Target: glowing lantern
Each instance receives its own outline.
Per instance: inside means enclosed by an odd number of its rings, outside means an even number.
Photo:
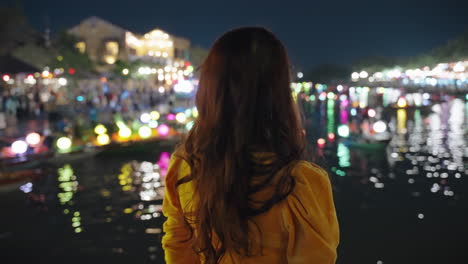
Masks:
[[[143,123],[149,123],[149,122],[151,119],[151,115],[148,113],[143,113],[142,115],[141,113],[140,120]]]
[[[152,131],[150,127],[146,126],[142,126],[142,128],[141,126],[138,132],[141,138],[147,138],[151,137],[152,133]]]
[[[66,137],[62,137],[58,139],[56,144],[58,149],[61,150],[67,150],[72,146],[72,142],[70,138]]]
[[[321,148],[323,148],[326,142],[325,139],[321,138],[320,137],[317,141],[318,146]]]
[[[25,141],[21,140],[16,140],[18,141],[13,142],[11,146],[12,151],[16,154],[23,154],[27,151],[28,147],[28,145]]]
[[[150,128],[157,128],[158,124],[158,121],[154,120],[151,120],[148,125],[149,125]]]
[[[407,107],[407,102],[405,98],[404,97],[400,97],[397,102],[397,106],[401,108]]]
[[[160,124],[162,125],[158,126],[157,130],[159,134],[159,135],[163,136],[167,136],[169,134],[169,130],[170,130],[168,126],[164,124]]]
[[[348,137],[349,135],[349,127],[346,125],[340,125],[337,130],[339,136],[342,137]]]
[[[377,133],[381,133],[386,131],[387,127],[388,126],[384,123],[386,122],[380,121],[378,121],[373,124],[373,130]]]
[[[121,138],[129,138],[131,136],[132,132],[133,131],[129,130],[131,129],[125,126],[121,126],[123,127],[120,127],[118,134]]]
[[[110,143],[110,139],[108,135],[106,134],[100,134],[99,136],[98,134],[97,141],[99,145],[106,145]]]
[[[166,118],[167,120],[171,120],[169,121],[175,120],[175,117],[177,117],[173,114],[171,113],[167,115]]]
[[[181,113],[177,113],[175,119],[176,117],[176,119],[179,123],[183,123],[182,124],[186,122],[187,118],[185,114],[186,113],[179,112]]]
[[[29,133],[26,137],[26,141],[29,145],[34,146],[40,143],[40,139],[41,139],[40,135],[38,133],[32,132],[34,133]]]
[[[157,111],[154,111],[150,112],[151,119],[156,120],[158,120],[160,117],[160,113]]]
[[[107,130],[105,126],[101,124],[99,124],[95,127],[94,132],[99,135],[104,134],[108,131]]]

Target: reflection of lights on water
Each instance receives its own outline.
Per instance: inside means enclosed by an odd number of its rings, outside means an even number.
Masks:
[[[20,186],[19,189],[25,193],[30,193],[32,190],[33,184],[30,182],[29,182],[25,184]]]
[[[407,114],[405,109],[398,109],[397,112],[397,127],[398,133],[402,133],[403,134],[407,132],[406,128]]]
[[[339,166],[345,168],[343,167],[347,167],[351,166],[350,159],[350,152],[348,148],[343,143],[339,143],[338,146],[337,150],[337,154],[339,161]]]

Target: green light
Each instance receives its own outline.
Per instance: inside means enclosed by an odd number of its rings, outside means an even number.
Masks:
[[[82,224],[79,222],[73,222],[72,225],[72,227],[78,227]]]
[[[327,134],[332,133],[334,133],[335,123],[335,115],[334,110],[335,102],[333,99],[329,99],[327,102]]]
[[[76,229],[75,227],[75,233],[79,233],[82,232],[82,228],[81,227],[77,227]]]
[[[340,143],[339,145],[338,143],[337,154],[339,161],[339,166],[345,168],[343,167],[348,167],[351,165],[350,162],[350,152],[348,148],[342,143]]]
[[[310,99],[311,101],[315,101],[316,100],[316,96],[314,95],[310,95]]]

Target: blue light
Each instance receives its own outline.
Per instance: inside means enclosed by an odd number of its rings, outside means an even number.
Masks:
[[[82,102],[84,101],[84,97],[82,96],[77,96],[76,99],[77,101]]]
[[[357,114],[357,112],[355,108],[353,108],[353,110],[352,108],[350,112],[352,116],[356,116]]]

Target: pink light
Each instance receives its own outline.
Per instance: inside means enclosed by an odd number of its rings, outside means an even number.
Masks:
[[[167,136],[169,134],[169,130],[170,130],[169,126],[165,125],[166,124],[162,124],[158,126],[157,130],[160,136]]]
[[[348,120],[348,116],[349,116],[347,111],[346,110],[342,110],[340,116],[340,120],[342,124],[347,124]]]
[[[171,121],[175,120],[176,117],[175,114],[171,113],[167,115],[166,118],[166,119]]]
[[[328,133],[328,138],[331,142],[332,141],[335,139],[335,134],[333,133]]]
[[[319,147],[319,148],[323,148],[326,142],[325,139],[321,138],[320,137],[317,141],[317,143]]]

